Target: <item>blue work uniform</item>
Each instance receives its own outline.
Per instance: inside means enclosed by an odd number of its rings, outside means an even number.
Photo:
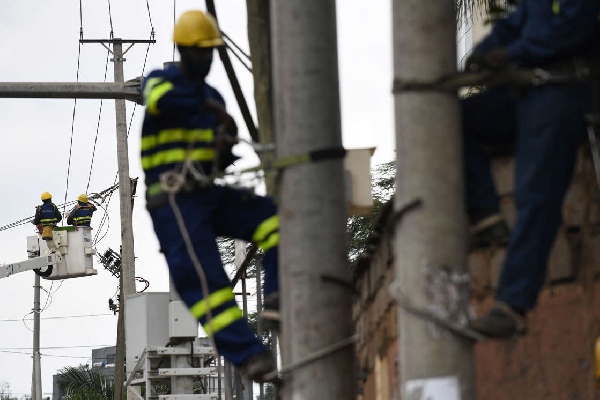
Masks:
[[[548,257],[562,218],[562,204],[573,174],[578,148],[586,134],[585,114],[591,111],[591,85],[572,83],[521,88],[518,92],[506,87],[493,89],[482,94],[463,100],[468,210],[472,215],[499,211],[498,198],[492,179],[488,157],[483,150],[484,146],[516,142],[516,155],[514,196],[518,217],[507,251],[496,295],[497,299],[516,309],[528,310],[534,308],[545,279]],[[522,0],[514,13],[496,23],[491,33],[474,51],[485,52],[496,47],[504,47],[511,62],[527,67],[553,68],[573,58],[598,58],[598,20],[599,2],[595,0]]]
[[[96,207],[92,204],[87,203],[79,201],[78,200],[78,204],[71,210],[67,219],[67,223],[71,225],[79,226],[83,226],[90,227],[93,214],[96,210]]]
[[[55,204],[49,200],[45,200],[43,204],[37,207],[36,212],[34,219],[34,224],[36,225],[49,226],[53,227],[62,220],[62,216],[58,210]]]
[[[181,298],[207,331],[213,334],[218,352],[235,365],[240,366],[249,358],[267,349],[244,318],[236,302],[231,282],[224,269],[216,241],[216,236],[226,236],[254,242],[264,251],[265,285],[265,296],[278,291],[277,263],[278,227],[279,223],[275,204],[271,198],[258,196],[249,191],[213,185],[177,192],[176,201],[182,214],[196,254],[207,279],[209,293],[203,293],[200,279],[188,252],[173,211],[168,203],[150,207],[150,199],[148,206],[161,249],[165,256],[173,282]],[[161,173],[168,171],[181,171],[182,165],[189,157],[199,171],[209,174],[230,164],[234,159],[231,154],[219,154],[219,165],[215,165],[215,136],[219,126],[215,113],[204,106],[207,100],[216,101],[224,105],[224,100],[218,92],[206,83],[197,84],[187,80],[177,66],[171,65],[164,70],[153,71],[144,82],[144,95],[146,110],[142,133],[142,163],[148,188],[155,185]],[[207,321],[207,303],[211,307],[212,321]]]

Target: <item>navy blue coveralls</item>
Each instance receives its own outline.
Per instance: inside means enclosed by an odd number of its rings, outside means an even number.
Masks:
[[[211,185],[206,187],[180,192],[176,195],[176,202],[183,216],[197,256],[207,277],[209,293],[202,293],[201,283],[187,251],[173,211],[168,203],[149,208],[155,231],[168,264],[170,273],[180,296],[195,317],[200,320],[205,330],[213,334],[219,353],[238,367],[251,357],[266,350],[242,314],[235,300],[230,280],[224,270],[216,240],[216,236],[227,236],[255,242],[264,251],[265,285],[265,297],[278,291],[277,263],[278,219],[274,203],[271,198],[257,196],[250,192],[222,186]],[[205,101],[211,99],[224,105],[224,100],[218,92],[206,83],[194,84],[187,80],[176,66],[172,65],[163,70],[153,71],[144,82],[146,113],[142,129],[141,158],[148,188],[157,182],[161,173],[171,170],[181,171],[182,164],[189,156],[197,169],[209,174],[214,170],[215,148],[215,137],[219,123],[214,112],[205,107]],[[207,323],[207,300],[212,312],[212,322]]]
[[[55,204],[50,201],[52,200],[44,200],[42,205],[37,207],[36,212],[34,219],[34,225],[49,226],[53,227],[62,220],[62,216],[58,210]]]
[[[67,219],[67,223],[70,225],[90,227],[93,213],[96,211],[96,207],[91,204],[78,201],[78,203],[71,211]]]
[[[591,109],[591,92],[589,84],[560,84],[525,88],[518,96],[512,96],[507,88],[500,88],[463,100],[468,210],[470,214],[499,211],[498,198],[492,179],[488,157],[482,152],[482,146],[516,141],[515,202],[518,213],[517,222],[509,244],[496,295],[497,299],[517,309],[528,310],[533,308],[544,282],[548,257],[562,217],[562,203],[573,173],[578,148],[586,132],[584,116]],[[598,58],[598,0],[522,0],[514,13],[496,23],[491,34],[474,50],[485,52],[496,47],[505,47],[510,61],[525,67],[551,67],[575,57],[586,58]]]

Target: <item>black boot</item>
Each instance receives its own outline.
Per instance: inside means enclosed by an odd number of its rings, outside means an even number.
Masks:
[[[526,318],[507,304],[500,302],[496,302],[492,308],[486,313],[469,324],[470,328],[486,336],[493,338],[507,339],[519,335],[525,334],[526,330]]]

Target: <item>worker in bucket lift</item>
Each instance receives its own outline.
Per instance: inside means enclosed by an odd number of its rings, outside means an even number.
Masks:
[[[509,242],[497,289],[496,302],[489,311],[471,323],[471,328],[491,337],[506,338],[526,332],[526,313],[534,308],[545,279],[548,257],[561,221],[562,204],[573,173],[578,148],[587,131],[583,116],[591,110],[591,86],[583,83],[565,83],[522,87],[515,90],[503,86],[463,100],[468,210],[472,225],[471,231],[475,245]],[[491,33],[476,47],[467,62],[467,70],[498,69],[513,66],[540,68],[555,74],[574,74],[577,59],[588,60],[597,59],[599,54],[599,2],[595,0],[522,0],[513,13],[496,22]],[[515,187],[514,192],[518,218],[512,235],[499,213],[498,197],[492,180],[489,161],[482,147],[510,143],[516,143]]]
[[[236,159],[231,150],[237,136],[236,124],[225,108],[224,100],[217,90],[205,82],[211,66],[215,47],[225,45],[216,21],[211,15],[198,11],[188,11],[181,16],[175,25],[174,38],[181,60],[180,65],[172,64],[161,70],[152,71],[145,80],[143,89],[146,111],[142,129],[141,160],[146,177],[147,193],[147,204],[160,245],[177,291],[192,313],[201,323],[208,334],[213,336],[218,352],[236,366],[242,374],[256,381],[265,381],[265,375],[275,369],[273,357],[244,318],[236,302],[231,283],[224,269],[215,236],[227,236],[255,242],[264,252],[265,284],[265,301],[268,314],[277,319],[277,304],[278,278],[277,274],[278,218],[272,198],[258,196],[249,191],[214,185],[208,175],[225,169]],[[161,183],[170,173],[186,180],[175,196],[175,202],[182,215],[195,254],[207,279],[208,293],[203,293],[201,279],[192,260],[173,208]],[[212,316],[209,321],[208,307]]]
[[[90,204],[88,198],[86,194],[82,194],[78,196],[78,202],[76,206],[71,210],[67,218],[67,224],[71,225],[80,226],[90,227],[91,223],[92,215],[98,209],[92,204]]]
[[[33,222],[41,232],[43,240],[51,240],[53,236],[52,235],[53,229],[56,224],[62,220],[62,216],[55,204],[51,202],[52,197],[49,192],[44,192],[41,197],[43,204],[36,207],[36,213]]]

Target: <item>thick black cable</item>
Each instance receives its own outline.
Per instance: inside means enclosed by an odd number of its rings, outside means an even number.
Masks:
[[[90,167],[86,189],[85,193],[87,193],[89,189],[95,156],[95,152],[98,138],[99,134],[99,129],[101,120],[103,101],[103,99],[100,100],[98,119],[97,122],[97,126],[94,143],[92,154]],[[107,51],[107,55],[106,60],[104,76],[104,82],[106,82],[110,51]]]
[[[233,91],[250,136],[254,142],[259,142],[258,130],[254,122],[247,103],[243,94],[241,87],[234,70],[226,48],[221,46],[222,47],[218,47],[218,52],[225,69]],[[213,0],[205,0],[208,12],[214,16],[218,21],[215,5]]]

